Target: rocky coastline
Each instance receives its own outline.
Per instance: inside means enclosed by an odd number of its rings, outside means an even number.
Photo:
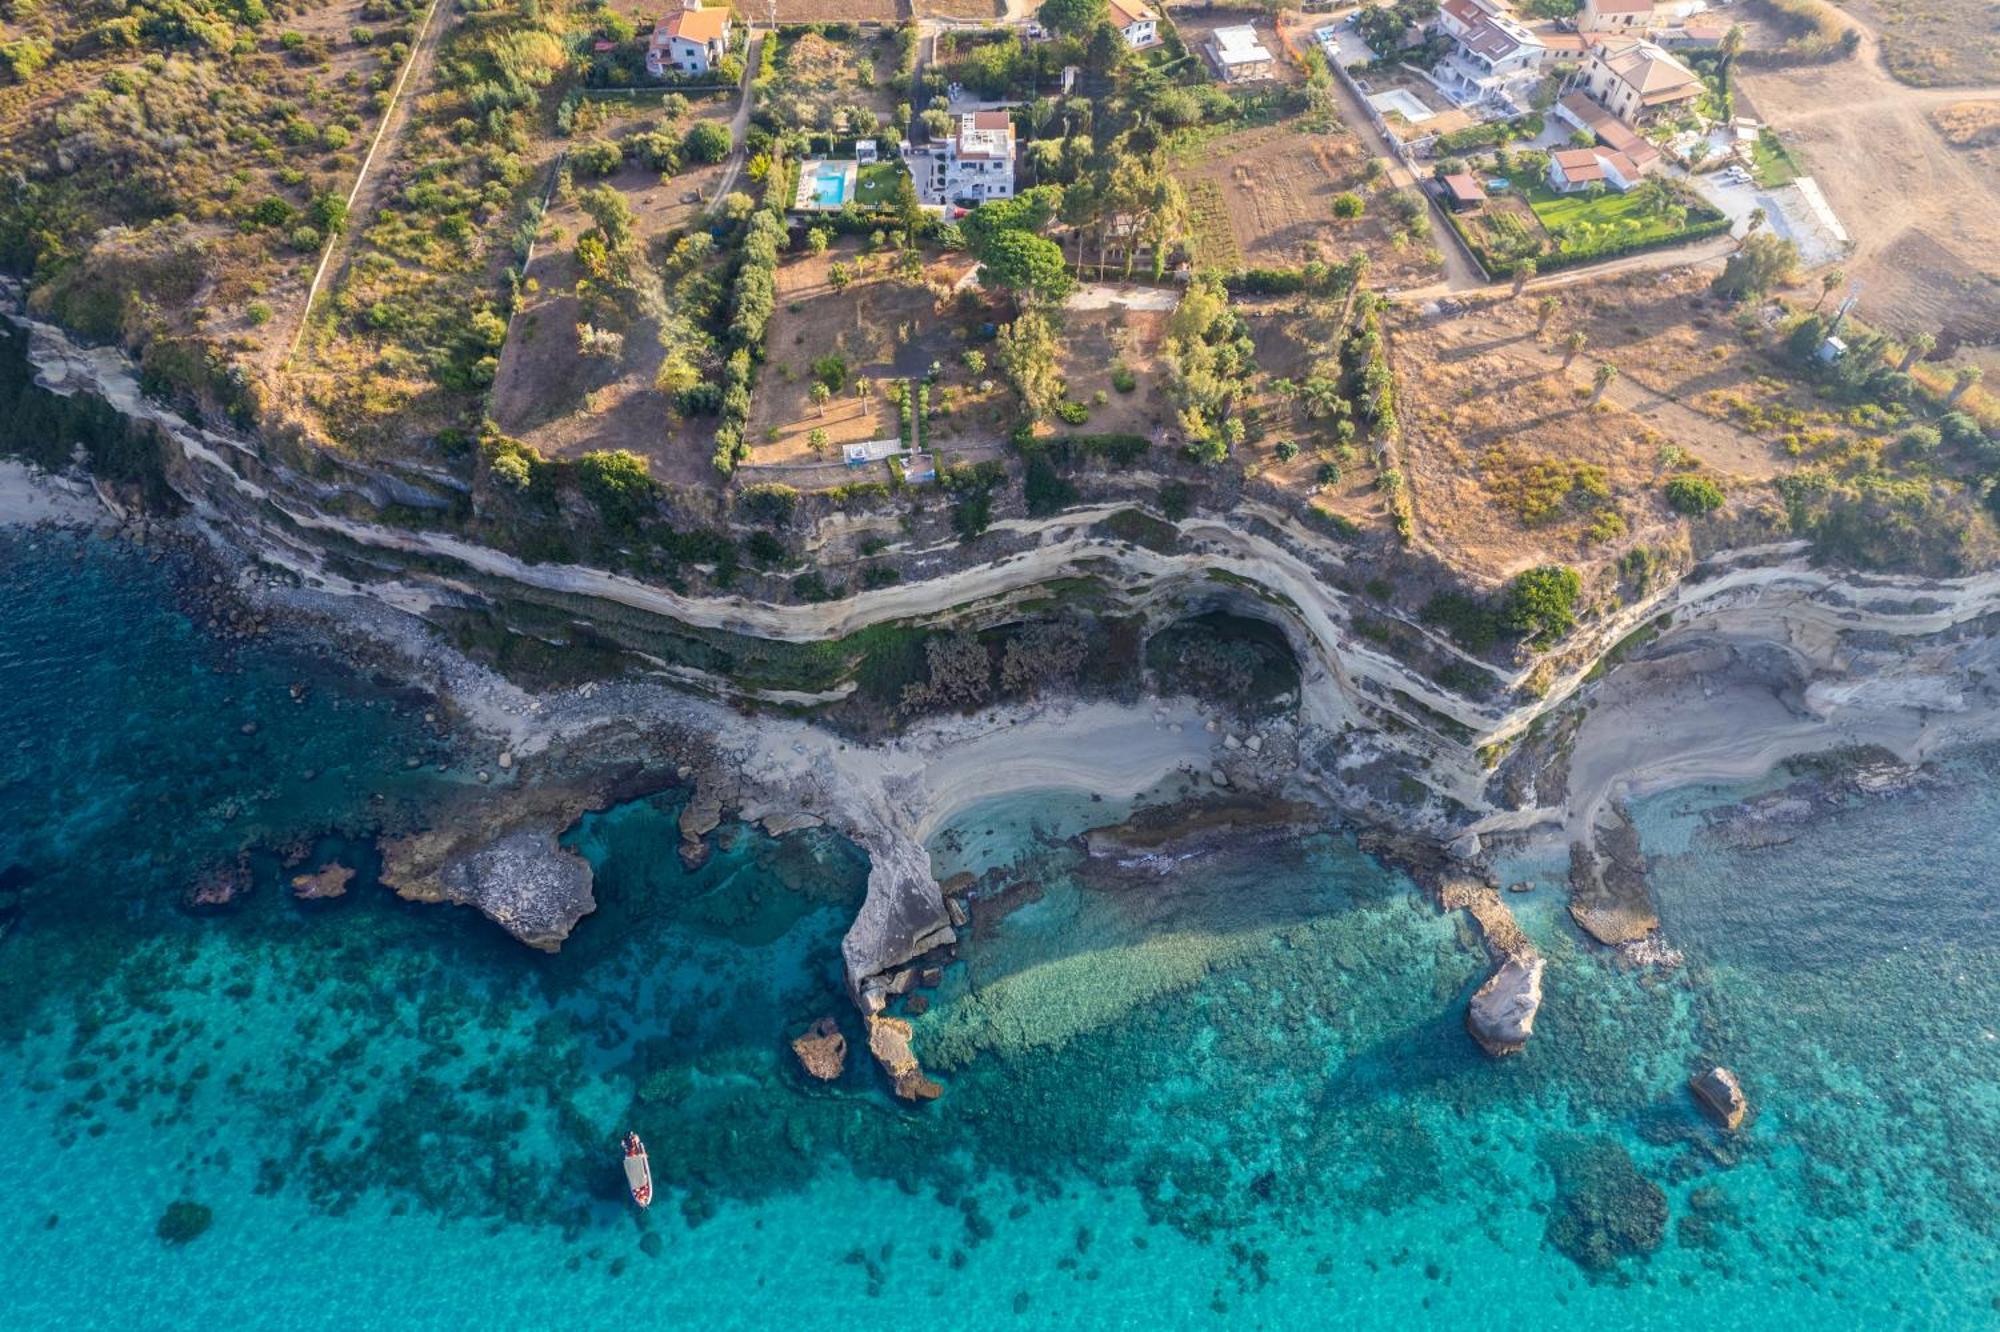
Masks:
[[[1132,796],[1180,772],[1212,796],[1188,810],[1102,833],[1105,854],[1161,857],[1175,837],[1337,817],[1373,831],[1372,845],[1434,884],[1439,902],[1476,920],[1494,968],[1467,1011],[1468,1030],[1492,1054],[1518,1053],[1530,1037],[1546,964],[1513,926],[1490,870],[1495,850],[1552,841],[1570,849],[1573,917],[1599,943],[1666,957],[1623,799],[1682,783],[1752,777],[1799,753],[1869,748],[1852,780],[1885,780],[1943,746],[1998,735],[2000,654],[1983,630],[2000,609],[2000,574],[1942,582],[1850,577],[1810,567],[1797,545],[1718,552],[1684,579],[1585,628],[1555,659],[1540,696],[1483,704],[1446,692],[1354,636],[1343,599],[1305,561],[1330,557],[1317,540],[1292,533],[1292,548],[1194,523],[1198,557],[1182,563],[1085,538],[1091,514],[1044,532],[1048,549],[1119,566],[1133,583],[1204,579],[1215,568],[1262,583],[1305,667],[1296,718],[1245,725],[1172,698],[1126,704],[1056,700],[919,723],[891,741],[863,746],[793,716],[756,715],[754,697],[729,706],[680,680],[629,676],[537,693],[503,678],[443,644],[423,613],[468,588],[425,563],[460,561],[490,589],[515,577],[628,609],[794,638],[833,634],[887,615],[941,616],[993,592],[1011,595],[1071,569],[1068,558],[1013,562],[1002,585],[961,571],[960,586],[828,610],[696,604],[591,571],[552,571],[315,512],[252,443],[197,427],[139,395],[130,367],[115,351],[80,349],[48,326],[13,317],[33,338],[31,357],[50,392],[92,393],[159,430],[184,514],[160,520],[79,477],[0,475],[0,491],[48,497],[10,507],[15,521],[86,521],[88,487],[123,535],[198,557],[208,574],[186,580],[196,620],[226,638],[293,629],[432,696],[466,736],[477,778],[427,825],[384,840],[384,880],[410,899],[472,905],[530,946],[552,950],[594,908],[588,868],[555,840],[584,811],[676,784],[689,788],[682,856],[697,862],[713,829],[732,816],[776,832],[824,822],[853,839],[871,859],[868,894],[843,945],[851,998],[871,1018],[959,944],[963,912],[932,877],[925,841],[956,810],[1007,791],[1066,788]],[[1795,808],[1782,800],[1745,815],[1739,836],[1781,836]]]

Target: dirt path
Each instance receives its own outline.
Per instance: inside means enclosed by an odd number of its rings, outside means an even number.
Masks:
[[[757,69],[764,37],[752,29],[746,48],[738,105],[729,123],[732,145],[728,167],[719,181],[707,210],[712,213],[720,206],[722,200],[734,187],[745,165],[747,132],[753,107],[752,83]]]
[[[438,17],[443,0],[431,0],[422,22],[416,43],[391,91],[391,101],[347,198],[347,228],[327,247],[304,300],[290,317],[295,321],[279,365],[294,359],[309,322],[311,307],[324,286],[337,284],[346,267],[354,242],[381,203],[393,173],[385,168],[399,157],[414,97],[405,95],[413,83],[419,88],[429,81],[441,35],[450,24],[450,16]],[[268,345],[274,349],[281,343],[274,336]],[[374,170],[379,161],[385,170]]]
[[[1523,290],[1528,293],[1553,290],[1625,273],[1655,271],[1684,267],[1718,266],[1738,247],[1730,236],[1717,236],[1684,247],[1645,252],[1531,279]],[[1422,301],[1450,297],[1500,296],[1512,291],[1512,282],[1462,287],[1447,280],[1420,288],[1404,289],[1393,293],[1401,302]]]
[[[1862,313],[1905,331],[1929,330],[1945,341],[1990,345],[2000,342],[2000,305],[1985,279],[2000,248],[2000,177],[1981,169],[1977,158],[1946,143],[1928,117],[1942,105],[2000,97],[1995,88],[1918,89],[1896,81],[1883,63],[1876,34],[1847,13],[1844,20],[1862,34],[1861,46],[1852,60],[1795,69],[1744,69],[1739,73],[1747,92],[1784,140],[1797,149],[1856,245],[1844,267],[1863,287]]]
[[[1396,189],[1413,188],[1417,179],[1375,128],[1355,94],[1341,78],[1334,78],[1332,87],[1342,121],[1355,133],[1366,150],[1383,161],[1388,171],[1387,182]],[[1473,289],[1486,285],[1486,277],[1469,257],[1456,237],[1440,218],[1426,196],[1426,219],[1432,234],[1433,243],[1441,255],[1446,276],[1442,284],[1435,284],[1441,293]]]

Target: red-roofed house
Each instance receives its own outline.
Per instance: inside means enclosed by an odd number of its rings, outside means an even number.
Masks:
[[[1487,196],[1477,179],[1468,173],[1455,173],[1442,176],[1441,181],[1453,211],[1460,212],[1470,210],[1486,200]]]
[[[1662,49],[1650,42],[1613,40],[1595,46],[1581,77],[1591,96],[1617,116],[1639,126],[1663,114],[1677,114],[1701,94],[1703,85],[1699,77]]]
[[[1550,187],[1560,193],[1575,193],[1595,185],[1602,185],[1622,193],[1637,184],[1640,178],[1639,170],[1625,154],[1603,148],[1557,150],[1550,154],[1547,180]]]
[[[1157,44],[1160,40],[1158,31],[1159,15],[1141,0],[1109,0],[1108,9],[1110,20],[1118,29],[1128,48],[1139,51]]]
[[[1661,159],[1660,151],[1633,128],[1581,91],[1564,94],[1554,109],[1558,117],[1579,129],[1589,132],[1603,145],[1622,154],[1633,163],[1642,176],[1658,169]]]
[[[731,33],[731,19],[727,8],[703,8],[700,0],[685,0],[684,8],[664,16],[658,21],[648,46],[647,69],[651,77],[662,78],[671,74],[705,75],[727,54]]]

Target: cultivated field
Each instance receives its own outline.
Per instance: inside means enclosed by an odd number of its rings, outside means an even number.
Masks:
[[[1308,134],[1294,121],[1243,131],[1203,143],[1187,152],[1177,174],[1188,194],[1199,264],[1207,268],[1294,267],[1313,260],[1336,262],[1361,249],[1369,252],[1371,284],[1395,286],[1436,277],[1440,267],[1420,208],[1412,226],[1394,208],[1391,190],[1366,183],[1367,154],[1352,134]],[[1346,191],[1364,198],[1363,216],[1349,221],[1335,218],[1334,199]]]

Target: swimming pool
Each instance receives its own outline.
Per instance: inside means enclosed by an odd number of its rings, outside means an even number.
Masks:
[[[812,177],[812,198],[814,203],[822,207],[839,207],[846,202],[848,191],[848,172],[827,163]]]

